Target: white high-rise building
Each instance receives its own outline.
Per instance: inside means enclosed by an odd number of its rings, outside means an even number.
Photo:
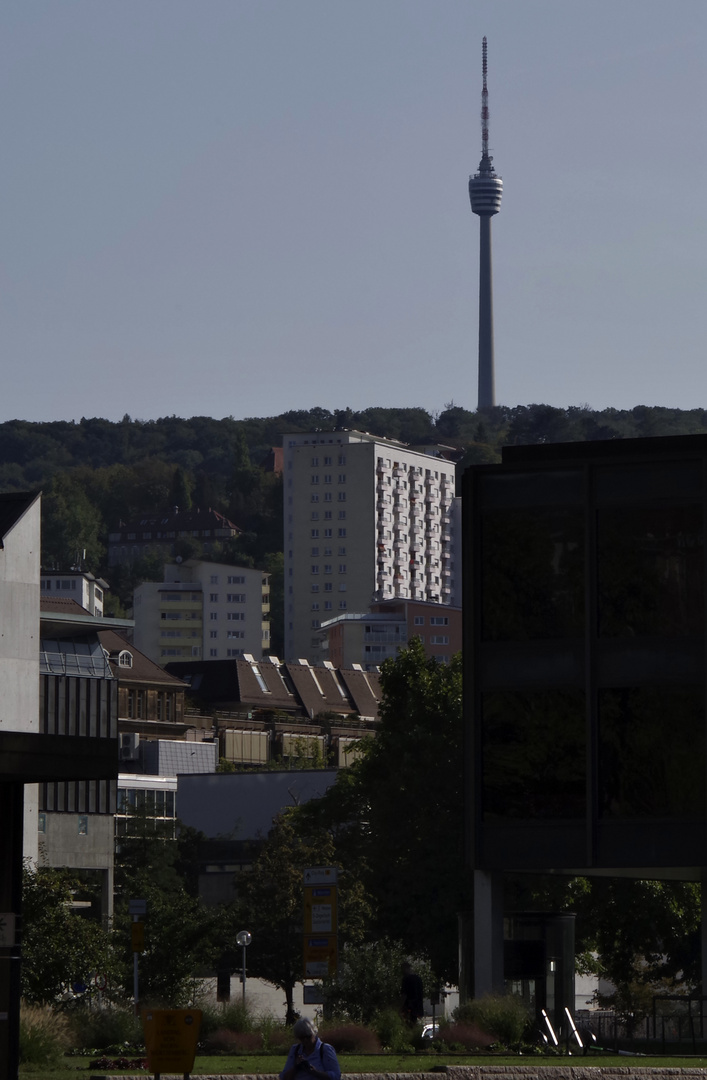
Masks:
[[[340,614],[366,612],[371,602],[398,597],[448,604],[453,603],[454,583],[451,525],[456,469],[437,446],[415,450],[401,443],[354,431],[339,431],[284,435],[285,658],[319,660],[322,639],[317,632],[322,622]]]

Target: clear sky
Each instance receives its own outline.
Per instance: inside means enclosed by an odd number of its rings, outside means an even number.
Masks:
[[[498,402],[629,407],[640,404],[707,408],[707,2],[701,0],[186,0],[6,0],[0,13],[0,142],[3,163],[0,238],[0,420],[192,416],[265,416],[293,408],[476,405],[478,221],[469,210],[467,183],[480,158],[481,38],[489,37],[490,148],[505,186],[501,214],[492,221]]]

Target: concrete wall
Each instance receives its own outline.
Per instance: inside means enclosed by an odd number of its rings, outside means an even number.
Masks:
[[[38,497],[8,532],[0,549],[0,730],[39,731],[39,612],[40,590],[40,502]]]
[[[7,532],[0,548],[0,731],[39,731],[39,672],[40,548],[41,504],[38,496]],[[36,862],[38,854],[37,823],[38,785],[25,785],[24,833],[23,848],[24,857]]]
[[[86,869],[113,869],[114,825],[113,814],[92,814],[84,815],[46,812],[46,831],[40,835],[40,862],[51,867],[68,867]],[[87,823],[87,831],[83,834],[78,826],[80,817]]]

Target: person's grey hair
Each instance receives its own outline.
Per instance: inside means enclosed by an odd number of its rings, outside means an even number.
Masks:
[[[306,1017],[302,1017],[296,1021],[293,1027],[293,1035],[298,1039],[311,1037],[316,1038],[317,1036],[317,1030],[312,1021]]]

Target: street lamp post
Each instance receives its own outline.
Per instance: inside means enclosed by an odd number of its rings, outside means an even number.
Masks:
[[[242,997],[244,1010],[246,1005],[246,949],[251,944],[252,936],[250,932],[246,930],[242,930],[237,934],[236,939],[237,943],[242,947]]]

